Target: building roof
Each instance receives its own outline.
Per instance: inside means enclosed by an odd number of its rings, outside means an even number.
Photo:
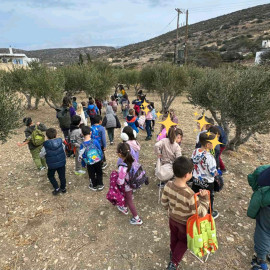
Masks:
[[[0,53],[0,58],[1,56],[4,57],[2,56],[7,57],[15,57],[13,58],[20,57],[26,57],[26,55],[24,54],[18,54],[20,53],[16,54],[17,53],[13,54],[5,53]]]

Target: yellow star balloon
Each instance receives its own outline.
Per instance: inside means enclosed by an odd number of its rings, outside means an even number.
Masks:
[[[206,133],[208,137],[211,135],[211,132],[209,131]]]
[[[212,143],[213,147],[214,150],[216,146],[220,144],[223,144],[218,141],[218,136],[217,134],[213,140],[208,140],[208,142]]]
[[[159,112],[156,113],[156,114],[158,118],[163,115],[164,114],[162,114]]]
[[[195,117],[198,116],[198,113],[196,112],[194,113]]]
[[[146,114],[150,111],[148,107],[148,106],[145,107],[143,107],[145,108],[141,110],[144,111],[146,115],[148,115]]]
[[[202,127],[203,129],[204,125],[211,124],[207,122],[205,118],[205,114],[204,113],[202,119],[198,120],[194,120],[200,124],[200,129],[202,132]]]
[[[147,100],[144,100],[144,101],[141,105],[145,108],[150,104],[145,101]]]
[[[171,126],[175,126],[178,125],[178,124],[171,121],[170,115],[169,115],[166,120],[162,122],[157,122],[164,125],[166,129],[166,133],[168,134],[168,132]]]

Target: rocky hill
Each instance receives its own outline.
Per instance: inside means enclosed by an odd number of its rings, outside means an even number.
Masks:
[[[212,19],[189,25],[188,46],[188,60],[203,66],[216,66],[223,62],[231,62],[235,61],[254,62],[255,52],[261,49],[262,40],[270,39],[270,4],[266,4],[238,11]],[[174,56],[174,51],[176,40],[176,31],[172,31],[167,33],[146,41],[129,45],[100,56],[105,58],[116,65],[120,65],[128,67],[138,67],[148,62],[153,62],[163,60],[168,61],[172,61]],[[180,28],[180,36],[179,49],[183,49],[185,32],[185,26]]]
[[[95,58],[101,54],[102,54],[114,51],[115,49],[114,47],[98,46],[91,46],[93,47],[71,48],[63,48],[47,49],[27,51],[24,50],[14,49],[13,50],[14,53],[25,53],[28,57],[39,58],[42,62],[53,65],[66,64],[77,62],[78,62],[80,53],[82,54],[85,59],[86,59],[86,54],[90,53],[89,54],[91,58]],[[8,49],[0,49],[0,53],[8,53]]]

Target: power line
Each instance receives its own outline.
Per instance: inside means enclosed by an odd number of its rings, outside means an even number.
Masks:
[[[170,21],[171,22],[167,24],[161,31],[161,32],[165,30],[175,19],[177,16],[177,15]]]

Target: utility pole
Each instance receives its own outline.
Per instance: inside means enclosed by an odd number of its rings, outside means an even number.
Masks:
[[[188,43],[187,45],[188,39],[188,9],[186,12],[186,24],[185,39],[185,64],[187,64],[188,56]]]
[[[175,10],[176,10],[178,14],[177,15],[177,22],[176,37],[175,50],[175,54],[174,61],[176,64],[177,60],[178,49],[179,35],[179,23],[180,15],[182,12],[179,8],[175,8]]]

